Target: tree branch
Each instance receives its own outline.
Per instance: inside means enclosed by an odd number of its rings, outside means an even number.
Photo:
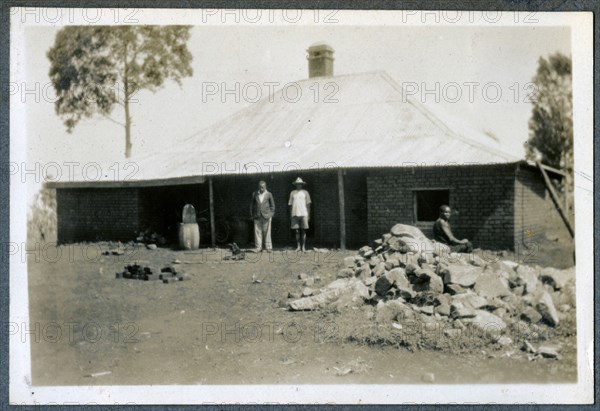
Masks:
[[[125,127],[125,124],[124,124],[113,119],[109,116],[107,115],[103,115],[105,119],[110,120],[110,121],[123,127]]]

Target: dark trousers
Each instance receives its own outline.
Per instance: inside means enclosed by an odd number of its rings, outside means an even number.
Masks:
[[[465,253],[471,253],[473,250],[473,246],[471,242],[467,242],[466,244],[461,244],[453,245],[449,246],[452,252]]]

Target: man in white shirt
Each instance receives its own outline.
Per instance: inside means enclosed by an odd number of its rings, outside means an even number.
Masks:
[[[290,194],[288,205],[290,206],[291,225],[291,229],[295,230],[297,246],[296,251],[300,251],[305,252],[306,235],[306,231],[309,227],[310,211],[311,201],[309,193],[304,188],[306,183],[299,177],[292,183],[296,188]]]

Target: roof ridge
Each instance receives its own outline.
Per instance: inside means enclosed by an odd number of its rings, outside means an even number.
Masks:
[[[180,143],[185,143],[205,132],[221,125],[223,120],[236,117],[248,110],[252,108],[263,106],[268,102],[271,102],[271,96],[274,96],[278,93],[282,92],[283,87],[273,91],[273,93],[262,98],[258,101],[247,106],[239,109],[222,119],[208,125],[181,140]],[[285,84],[296,83],[302,83],[317,79],[330,79],[344,77],[351,77],[381,74],[388,75],[382,70],[375,70],[377,71],[372,71],[353,74],[348,74],[324,77],[309,78],[290,82]]]
[[[399,95],[394,98],[393,96],[380,103],[407,103],[421,114],[428,121],[444,135],[468,145],[476,149],[483,150],[489,154],[493,154],[512,161],[517,157],[487,144],[478,141],[467,133],[452,130],[452,123],[448,124],[445,116],[437,117],[444,113],[443,108],[439,114],[421,102],[406,93],[406,89],[384,70],[375,70],[366,72],[334,76],[309,78],[295,81],[304,88],[313,81],[335,81],[335,79],[362,78],[370,76],[381,79],[392,88]],[[262,113],[267,104],[273,103],[277,95],[283,93],[284,85],[255,103],[250,104],[215,122],[197,131],[180,141],[180,145],[188,145],[201,136],[211,132],[219,130],[231,123],[235,123],[241,117],[253,112]],[[472,129],[475,134],[480,132],[467,125],[466,130]],[[349,105],[360,105],[367,103],[356,102]]]
[[[292,83],[296,82],[297,83],[311,81],[330,79],[338,78],[351,77],[363,76],[380,74],[386,72],[383,70],[375,70],[371,71],[356,73],[351,73],[338,75],[328,76],[311,77],[299,80],[293,81]]]

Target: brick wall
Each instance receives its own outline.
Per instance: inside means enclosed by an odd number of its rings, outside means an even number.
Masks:
[[[113,240],[127,241],[132,240],[139,229],[139,221],[140,213],[138,189],[134,188],[75,188],[71,189],[57,189],[57,212],[58,220],[57,237],[59,243],[64,243],[86,241]]]
[[[569,238],[568,232],[545,185],[543,178],[539,170],[535,168],[523,165],[519,165],[516,170],[515,193],[515,242],[522,247],[529,243],[540,242],[547,234],[554,235],[560,235],[565,238]]]
[[[397,223],[416,225],[414,213],[414,190],[430,188],[448,189],[450,193],[450,206],[455,214],[451,220],[453,232],[459,238],[467,238],[472,241],[475,247],[494,249],[514,249],[514,163],[505,165],[481,165],[422,167],[399,169],[379,169],[370,171],[367,178],[369,239],[374,239],[379,237]]]
[[[208,217],[208,211],[201,212],[208,209],[208,184],[199,184],[195,185],[180,185],[138,188],[109,188],[57,189],[58,217],[58,234],[59,242],[95,241],[99,240],[122,241],[134,240],[140,231],[147,230],[158,233],[174,244],[178,241],[178,232],[183,206],[190,203],[194,206],[199,217]],[[208,241],[207,232],[202,239]]]

